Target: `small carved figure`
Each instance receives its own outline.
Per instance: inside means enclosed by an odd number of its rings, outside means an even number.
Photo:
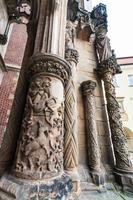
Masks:
[[[72,21],[67,21],[66,29],[65,42],[65,48],[68,49],[74,49],[74,42],[75,32],[75,28],[74,23],[70,22]]]

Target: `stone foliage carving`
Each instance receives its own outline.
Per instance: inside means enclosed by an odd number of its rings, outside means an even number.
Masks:
[[[39,75],[33,79],[30,84],[25,111],[25,116],[23,120],[17,152],[16,157],[15,165],[13,170],[16,176],[22,177],[24,178],[41,179],[41,178],[54,176],[63,171],[63,111],[64,107],[63,100],[63,92],[61,95],[60,99],[58,99],[58,96],[55,97],[53,84],[60,88],[60,90],[64,90],[62,84],[58,79],[53,77],[51,78],[47,76],[43,75]]]
[[[87,139],[88,148],[89,164],[91,170],[99,173],[101,170],[100,153],[99,151],[98,138],[97,128],[95,118],[95,105],[94,96],[94,92],[96,85],[96,83],[92,81],[86,81],[84,82],[83,82],[81,86],[82,86],[82,91],[84,99],[85,116],[86,122]]]
[[[102,68],[98,69],[98,71],[100,74],[104,82],[105,91],[107,102],[107,107],[109,118],[110,125],[111,129],[112,139],[116,161],[116,168],[126,170],[130,170],[131,166],[131,163],[129,159],[127,143],[122,124],[121,117],[119,109],[119,105],[116,99],[115,88],[113,84],[113,74],[117,73],[116,72],[116,68],[114,67],[105,66]]]
[[[39,53],[31,57],[29,64],[28,75],[30,77],[38,73],[43,73],[51,75],[56,76],[62,81],[64,85],[67,85],[67,83],[71,74],[70,66],[69,63],[62,59],[54,55],[52,55]]]

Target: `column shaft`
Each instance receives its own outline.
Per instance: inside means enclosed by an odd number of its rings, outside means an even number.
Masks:
[[[94,94],[94,90],[96,86],[96,83],[91,81],[86,81],[82,83],[82,90],[84,98],[84,106],[85,114],[86,126],[87,138],[88,150],[89,166],[92,171],[96,171],[97,172],[101,171],[100,156],[98,141],[98,135],[96,123],[95,118],[95,105]]]
[[[116,161],[116,168],[123,169],[123,170],[130,169],[131,165],[131,163],[128,156],[128,150],[127,143],[122,124],[121,117],[119,109],[119,105],[116,99],[115,88],[113,84],[113,77],[114,69],[108,68],[106,67],[102,72],[102,76],[104,83],[106,99],[107,99],[107,107],[109,118],[110,125],[112,137],[113,147],[114,145],[114,150]]]
[[[94,92],[96,85],[96,83],[92,81],[86,81],[82,83],[82,89],[84,105],[85,114],[86,130],[87,136],[88,154],[88,158],[89,162],[88,165],[91,171],[90,172],[92,176],[94,183],[98,185],[103,185],[105,181],[104,174],[103,170],[101,166],[100,154],[100,150],[98,142],[98,134],[96,122],[95,109],[95,105]]]
[[[65,65],[60,58],[50,55],[39,54],[31,59],[35,59],[29,69],[29,73],[32,74],[32,78],[30,82],[29,89],[27,97],[27,101],[25,109],[25,113],[21,129],[20,134],[13,171],[16,176],[23,178],[38,179],[42,179],[48,177],[56,176],[63,172],[63,150],[64,122],[64,90],[63,83],[65,83],[65,79],[68,79],[69,70],[69,66],[66,62]]]

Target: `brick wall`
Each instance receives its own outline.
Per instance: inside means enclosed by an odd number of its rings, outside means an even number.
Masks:
[[[9,41],[7,49],[4,60],[5,63],[7,68],[7,72],[4,72],[4,74],[0,87],[0,146],[1,146],[6,129],[12,106],[16,89],[20,72],[22,65],[23,57],[24,55],[27,38],[26,26],[22,24],[14,24],[12,30]]]
[[[6,72],[5,73],[2,82],[0,86],[0,144],[1,144],[3,139],[4,133],[6,129],[7,121],[8,123],[9,116],[13,101],[14,97],[14,95],[16,88],[18,78],[19,74],[18,72],[10,71]]]

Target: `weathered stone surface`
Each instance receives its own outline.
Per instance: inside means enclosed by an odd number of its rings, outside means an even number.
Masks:
[[[60,176],[50,180],[48,179],[41,181],[42,182],[36,181],[37,182],[31,181],[23,181],[7,175],[2,178],[0,182],[0,200],[67,200],[68,198],[68,193],[71,193],[72,185],[71,179],[66,175],[64,174]]]
[[[83,97],[84,103],[85,116],[86,126],[87,137],[88,153],[88,158],[89,162],[88,164],[90,168],[91,171],[90,172],[93,180],[95,184],[100,185],[100,184],[103,185],[105,181],[104,174],[104,173],[101,167],[100,152],[98,141],[98,135],[96,123],[95,118],[96,120],[95,113],[95,105],[94,96],[94,92],[96,85],[96,83],[92,81],[88,80],[90,81],[84,81],[81,86],[82,88]]]

